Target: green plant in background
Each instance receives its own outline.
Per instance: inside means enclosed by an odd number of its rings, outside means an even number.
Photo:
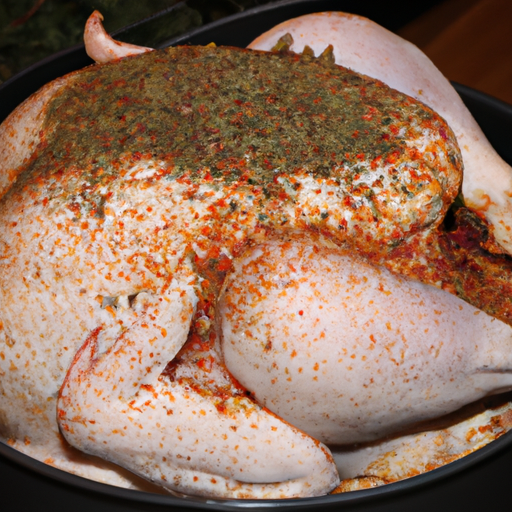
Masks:
[[[182,31],[260,4],[269,3],[269,0],[193,0],[187,1],[173,0],[0,0],[0,83],[32,64],[61,50],[81,43],[85,22],[93,10],[98,9],[105,16],[105,28],[110,32],[126,26],[160,11],[178,4],[184,4],[172,14],[176,19],[166,20],[165,35],[169,37]],[[158,34],[152,33],[152,39],[157,40]]]

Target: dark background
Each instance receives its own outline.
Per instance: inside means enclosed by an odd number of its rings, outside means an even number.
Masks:
[[[430,57],[449,79],[477,89],[512,104],[512,1],[508,0],[375,0],[362,0],[352,3],[357,10],[367,8],[375,20],[416,44]],[[56,52],[81,42],[83,27],[88,16],[95,8],[105,15],[105,25],[108,31],[115,31],[180,2],[176,0],[0,0],[0,83],[32,64]],[[258,5],[273,3],[269,0],[189,0],[187,13],[182,12],[173,25],[164,28],[175,35],[185,30]],[[340,10],[344,9],[349,2],[340,1]]]

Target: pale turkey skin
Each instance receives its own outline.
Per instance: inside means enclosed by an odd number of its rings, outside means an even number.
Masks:
[[[253,248],[237,261],[234,272],[229,276],[219,309],[222,322],[222,346],[224,358],[233,375],[247,388],[253,390],[257,400],[292,423],[328,445],[343,445],[373,441],[410,428],[421,421],[442,416],[488,394],[505,390],[512,385],[510,343],[512,332],[510,326],[489,316],[454,296],[431,286],[394,275],[384,268],[371,265],[350,251],[324,247],[311,240],[295,240],[288,242],[270,242]]]
[[[296,234],[319,227],[341,244],[375,250],[397,230],[403,235],[437,227],[459,187],[462,173],[449,156],[455,146],[447,126],[442,136],[413,123],[410,132],[424,158],[415,169],[404,164],[400,187],[393,184],[393,165],[380,167],[385,179],[372,181],[379,212],[389,221],[379,225],[368,213],[368,198],[358,191],[357,200],[346,204],[354,190],[335,181],[299,172],[294,174],[296,189],[283,179],[277,182],[294,198],[292,203],[270,201],[261,212],[269,219],[267,227],[253,209],[259,188],[214,187],[208,177],[202,184],[162,180],[166,164],[146,156],[122,159],[117,180],[102,188],[73,164],[67,171],[71,180],[77,172],[77,193],[49,200],[55,181],[15,179],[50,137],[42,130],[52,97],[79,79],[79,72],[52,83],[25,103],[0,128],[4,190],[13,187],[4,197],[0,221],[3,226],[0,280],[5,291],[0,300],[2,335],[0,358],[1,384],[0,418],[2,436],[19,449],[62,468],[98,480],[125,486],[142,485],[122,471],[71,449],[62,436],[77,449],[115,463],[168,490],[224,498],[275,498],[311,496],[330,492],[340,480],[330,452],[318,439],[338,443],[373,439],[425,417],[441,414],[486,393],[509,387],[502,347],[510,338],[510,327],[483,314],[471,325],[473,334],[483,333],[489,343],[478,345],[477,357],[460,358],[456,351],[459,341],[448,319],[441,333],[456,337],[440,369],[429,408],[396,418],[396,409],[382,410],[382,398],[375,391],[366,397],[368,419],[362,419],[358,410],[341,403],[343,433],[318,429],[318,420],[303,422],[312,404],[308,397],[286,422],[290,403],[279,403],[266,372],[256,376],[258,389],[247,389],[257,397],[255,402],[229,374],[244,368],[254,376],[249,360],[234,363],[233,335],[245,321],[255,331],[262,328],[251,316],[254,307],[243,294],[236,295],[247,279],[235,273],[225,293],[219,318],[202,314],[204,279],[195,266],[210,253],[211,233],[221,233],[223,245],[217,255],[234,262],[246,242],[268,251],[268,239],[275,235],[287,259],[318,245],[318,255],[327,251],[338,271],[335,282],[352,279],[361,269],[383,275],[401,293],[416,293],[427,309],[441,296],[448,308],[462,311],[460,323],[473,318],[472,306],[460,305],[457,298],[427,287],[412,285],[367,265],[344,251],[338,256],[324,237],[314,236],[305,243]],[[333,382],[327,371],[322,393],[327,402],[314,404],[321,419],[330,413],[332,395],[351,380]],[[337,313],[339,292],[328,282],[318,301],[331,304],[326,317],[319,320],[329,324]],[[338,342],[336,337],[310,358],[318,358],[303,378],[314,379]],[[267,305],[278,320],[272,328],[287,332],[289,305],[278,301]],[[92,192],[104,196],[102,215],[80,218]],[[226,209],[227,200],[237,200],[242,206],[221,224],[212,221],[211,209]],[[405,199],[418,171],[430,186],[407,203]],[[210,329],[214,335],[208,347],[193,343],[189,330],[198,335]],[[325,277],[326,269],[320,259],[304,277],[305,281]],[[245,303],[234,326],[233,301]],[[271,254],[262,264],[265,275],[275,263]],[[413,389],[404,377],[400,385],[405,395]],[[432,363],[421,346],[417,347],[420,360]],[[219,329],[216,319],[225,331],[222,347],[218,343]],[[348,234],[333,233],[344,220]],[[288,362],[288,355],[277,354],[276,365]],[[462,369],[466,384],[451,379]],[[293,219],[286,228],[277,227],[284,217]],[[355,356],[367,360],[366,346]],[[116,55],[116,44],[107,48],[107,55]],[[237,267],[251,264],[251,253]],[[270,345],[265,334],[258,344]],[[362,179],[357,190],[369,185]],[[488,364],[490,372],[477,373]],[[351,322],[360,311],[356,305]],[[361,223],[367,228],[361,239]],[[365,423],[361,431],[353,425]]]
[[[88,471],[88,459],[75,454],[70,462],[59,428],[76,437],[74,446],[126,466],[140,475],[161,484],[170,479],[170,490],[223,497],[281,497],[325,493],[337,484],[337,474],[329,452],[318,443],[242,396],[234,396],[221,413],[212,401],[179,384],[170,385],[159,380],[160,374],[186,341],[197,301],[194,285],[198,280],[183,255],[183,243],[177,226],[194,216],[194,206],[180,200],[180,191],[169,194],[172,184],[158,193],[135,177],[142,174],[140,166],[131,173],[114,200],[107,204],[112,216],[105,231],[89,219],[88,228],[69,226],[70,214],[65,204],[46,217],[44,205],[10,207],[4,224],[16,224],[13,236],[22,231],[16,250],[2,253],[2,279],[8,289],[2,298],[2,399],[3,435],[23,451],[38,455],[58,466],[103,481],[118,483],[102,470]],[[157,229],[161,216],[182,209],[182,215],[176,219],[175,237],[164,239],[145,235]],[[165,267],[173,269],[172,278],[156,278],[148,268],[160,243]],[[128,204],[141,213],[152,207],[154,216],[144,223],[118,215]],[[222,366],[209,372],[229,396],[231,383]],[[83,405],[75,405],[76,389],[71,396],[67,387],[72,380],[85,383]],[[247,458],[258,442],[272,451],[258,464]],[[170,471],[161,461],[154,470],[147,466],[161,457],[170,461]],[[147,238],[135,253],[130,241]],[[104,298],[119,297],[118,304],[105,306]],[[220,446],[212,446],[212,434],[218,429]],[[126,243],[115,239],[121,223]],[[114,283],[109,277],[112,272],[126,277]],[[108,456],[99,440],[108,438]],[[59,426],[56,420],[59,389],[60,393]],[[94,371],[92,388],[85,375]],[[272,460],[272,474],[262,462]],[[159,197],[169,197],[170,203],[164,205]],[[103,354],[103,364],[97,361],[98,352]],[[136,446],[134,455],[125,445]],[[29,241],[36,239],[37,250]],[[283,474],[289,480],[280,484]],[[202,454],[211,450],[213,457]],[[318,473],[311,476],[311,466]],[[133,485],[128,479],[120,483]]]

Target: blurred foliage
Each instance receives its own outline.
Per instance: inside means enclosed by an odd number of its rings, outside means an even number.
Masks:
[[[81,43],[85,22],[94,9],[99,10],[105,17],[104,25],[108,32],[112,32],[177,4],[183,4],[183,9],[177,9],[175,23],[167,26],[167,36],[171,36],[185,30],[261,4],[269,3],[270,0],[192,0],[186,1],[172,0],[0,0],[0,83],[32,64],[61,50]]]

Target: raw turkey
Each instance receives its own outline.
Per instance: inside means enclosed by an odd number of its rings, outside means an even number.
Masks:
[[[344,470],[338,469],[328,445],[380,439],[489,394],[509,389],[510,264],[495,226],[469,204],[456,204],[464,170],[457,137],[442,117],[426,105],[370,77],[335,64],[331,48],[319,53],[270,52],[210,46],[169,48],[161,51],[126,47],[105,35],[95,12],[86,29],[88,51],[101,63],[51,82],[14,111],[0,128],[2,207],[0,215],[0,336],[0,421],[2,437],[18,449],[67,471],[118,485],[139,487],[143,484],[120,467],[170,492],[229,498],[280,498],[324,495],[337,487]]]

